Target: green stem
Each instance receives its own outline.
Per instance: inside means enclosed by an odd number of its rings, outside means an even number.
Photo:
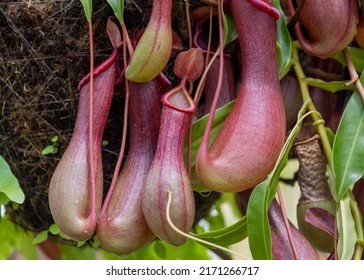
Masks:
[[[299,83],[302,96],[304,102],[308,101],[308,110],[313,111],[317,111],[311,99],[309,91],[308,85],[305,80],[306,78],[300,63],[296,46],[293,46],[292,52],[293,66]],[[311,115],[313,122],[314,127],[315,125],[316,130],[320,137],[328,164],[331,171],[334,175],[333,161],[332,152],[332,148],[324,125],[324,121],[318,112]]]

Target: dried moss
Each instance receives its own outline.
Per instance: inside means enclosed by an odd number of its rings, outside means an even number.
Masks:
[[[53,172],[71,137],[77,112],[78,98],[77,86],[79,81],[89,70],[89,41],[86,21],[80,1],[76,0],[42,1],[5,1],[0,2],[0,148],[0,154],[7,160],[26,195],[26,201],[16,209],[8,207],[8,214],[18,224],[30,231],[39,232],[48,228],[53,222],[48,205],[48,185]],[[104,137],[109,143],[103,150],[105,186],[109,185],[120,145],[123,105],[123,96],[116,92]],[[111,53],[111,47],[105,31],[107,17],[113,14],[106,1],[94,1],[93,25],[94,29],[95,65],[100,63]],[[129,0],[126,4],[125,21],[132,37],[147,24],[153,1]],[[173,27],[182,37],[186,43],[186,25],[184,19],[184,1],[174,1],[174,12]],[[59,152],[54,155],[42,155],[42,150],[48,145],[53,136],[59,136]]]

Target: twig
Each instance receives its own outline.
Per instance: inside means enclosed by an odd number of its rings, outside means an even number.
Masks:
[[[303,8],[305,3],[305,0],[301,0],[301,1],[295,12],[287,24],[287,27],[290,28],[294,26],[298,21]],[[292,3],[293,2],[289,1],[289,5],[292,5]]]
[[[354,65],[349,52],[348,48],[345,48],[343,51],[345,59],[347,63],[348,68],[351,79],[351,81],[347,83],[345,83],[345,86],[349,86],[353,84],[355,84],[357,91],[359,94],[363,102],[364,102],[364,89],[362,84],[357,73]]]
[[[128,124],[128,120],[129,98],[129,82],[125,77],[125,91],[126,95],[125,99],[124,110],[123,125],[121,145],[116,165],[114,169],[112,180],[109,189],[107,196],[104,202],[105,205],[109,205],[110,200],[116,186],[117,181],[125,151],[126,145],[126,139]],[[127,43],[131,41],[128,36],[127,30],[124,23],[120,23],[122,28],[123,40],[123,56],[124,66],[126,69],[127,63],[127,48],[129,53],[133,51],[132,47]],[[102,215],[108,215],[106,207],[105,209],[105,213],[102,213]]]

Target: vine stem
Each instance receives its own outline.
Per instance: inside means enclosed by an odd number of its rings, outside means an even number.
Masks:
[[[320,137],[321,143],[322,143],[326,158],[331,172],[334,174],[334,170],[332,153],[332,149],[324,124],[325,123],[321,116],[317,111],[311,99],[309,91],[308,85],[305,80],[306,78],[301,65],[299,61],[298,52],[297,48],[293,44],[292,52],[293,66],[299,83],[303,101],[304,102],[308,101],[308,110],[315,112],[311,116],[313,120],[313,124],[316,130]]]
[[[94,140],[93,134],[94,126],[93,122],[94,106],[94,57],[93,34],[93,28],[91,19],[88,23],[89,35],[89,39],[90,61],[90,76],[89,99],[89,142],[88,149],[89,167],[90,171],[91,189],[91,213],[90,212],[91,217],[96,214],[96,186],[95,159],[93,146]],[[96,215],[94,218],[96,219]]]
[[[191,178],[192,170],[192,154],[191,150],[192,144],[192,120],[193,122],[192,118],[188,128],[187,135],[188,142],[187,146],[188,150],[187,161],[187,171],[189,178]],[[187,25],[189,42],[189,48],[191,49],[193,45],[191,23],[190,19],[189,6],[189,0],[185,0],[185,9]],[[191,80],[189,83],[189,92],[190,96],[193,90],[193,83]]]
[[[343,51],[344,56],[347,63],[347,65],[349,72],[351,80],[351,81],[345,84],[345,86],[350,86],[351,84],[355,84],[357,91],[359,94],[362,100],[363,103],[364,101],[364,89],[362,84],[357,73],[354,65],[349,52],[348,48],[345,48]]]
[[[295,260],[299,260],[300,259],[293,237],[290,225],[288,220],[287,215],[285,208],[281,190],[280,187],[279,185],[277,191],[279,203],[280,207],[283,217],[287,233],[290,244]]]
[[[115,188],[119,173],[120,173],[121,166],[125,151],[126,143],[126,139],[128,124],[128,120],[129,98],[129,82],[125,77],[125,96],[126,94],[125,100],[124,109],[122,137],[120,150],[116,165],[114,169],[112,180],[110,185],[108,194],[105,200],[104,205],[108,205]],[[123,54],[124,68],[127,64],[127,48],[131,56],[133,49],[130,43],[130,39],[128,35],[127,30],[124,23],[122,22],[120,23],[121,27],[123,36]],[[102,213],[103,215],[107,215],[107,213]],[[107,211],[106,207],[104,211]]]
[[[194,99],[195,104],[198,105],[199,102],[202,96],[203,88],[204,87],[207,74],[211,67],[214,61],[220,53],[220,46],[209,61],[209,58],[211,49],[212,27],[212,6],[210,6],[210,20],[209,31],[208,46],[205,63],[205,68],[203,73],[198,84],[195,94]],[[191,177],[192,171],[192,154],[191,150],[192,142],[192,133],[193,117],[189,126],[188,133],[188,148],[187,169],[189,177]]]
[[[186,17],[187,25],[188,34],[189,42],[189,48],[192,48],[193,44],[192,39],[193,36],[192,35],[191,24],[189,10],[189,0],[185,0]]]
[[[168,199],[166,209],[166,215],[167,221],[171,228],[181,235],[198,242],[211,247],[236,255],[243,258],[244,259],[249,260],[249,258],[239,253],[213,243],[200,239],[195,236],[192,235],[192,233],[188,234],[182,231],[175,226],[172,221],[170,217],[170,210],[172,199],[172,191],[168,189]]]
[[[219,33],[219,47],[215,54],[217,55],[218,53],[220,62],[219,69],[218,79],[216,87],[215,95],[211,106],[210,111],[205,129],[205,132],[202,138],[201,146],[199,147],[204,147],[208,150],[208,146],[212,127],[214,117],[218,102],[218,100],[220,95],[222,84],[223,73],[224,61],[224,39],[222,19],[222,9],[221,4],[222,4],[220,0],[218,2],[218,11]],[[214,59],[211,59],[210,64],[212,64],[213,60]]]

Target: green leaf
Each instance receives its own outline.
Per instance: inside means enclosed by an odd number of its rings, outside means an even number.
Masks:
[[[59,244],[59,247],[61,251],[62,259],[67,260],[93,260],[97,259],[95,254],[96,252],[93,248],[85,246],[86,247],[76,247],[68,245],[63,244]]]
[[[33,244],[38,244],[48,239],[48,230],[43,230],[45,231],[41,231],[32,241]]]
[[[84,246],[87,241],[88,240],[84,240],[82,241],[77,241],[77,245],[75,246],[80,247]]]
[[[298,121],[290,133],[282,149],[275,166],[268,178],[254,189],[249,200],[247,213],[248,219],[248,232],[250,248],[252,255],[254,259],[271,259],[272,256],[271,251],[271,238],[268,217],[268,212],[269,206],[276,194],[279,178],[281,173],[287,164],[290,151],[296,137],[300,130],[304,118],[308,116],[310,112],[303,115],[307,108],[308,102],[303,104],[298,115]]]
[[[335,133],[333,132],[331,128],[327,127],[325,127],[326,133],[330,142],[331,145],[333,145],[335,137]]]
[[[192,240],[187,239],[186,243],[177,247],[164,242],[163,245],[165,248],[166,255],[164,259],[167,260],[176,260],[180,259],[185,260],[210,260],[211,256],[208,253],[208,249]],[[122,259],[131,260],[161,260],[160,256],[156,254],[155,247],[155,242],[161,242],[156,239],[154,242],[127,256]]]
[[[56,224],[55,223],[53,224],[49,227],[49,232],[54,235],[58,235],[60,232],[60,230]]]
[[[36,246],[32,242],[33,236],[26,232],[20,227],[14,224],[6,214],[0,222],[0,260],[8,259],[10,255],[14,250],[16,248],[22,256],[28,259],[37,259],[36,252]]]
[[[4,194],[0,192],[0,205],[5,205],[9,202],[9,198]]]
[[[191,160],[192,166],[194,166],[198,149],[199,149],[208,119],[209,113],[195,122],[192,127],[192,133],[191,150],[192,156]],[[218,108],[215,112],[213,123],[210,136],[210,143],[212,143],[224,122],[231,110],[234,105],[235,101],[231,101],[222,107]],[[185,155],[186,157],[188,152],[187,145],[187,138],[185,144]]]
[[[228,45],[230,43],[236,39],[237,39],[238,35],[237,36],[236,26],[234,21],[232,17],[224,13],[223,6],[224,5],[221,5],[222,13],[222,17],[224,34],[223,42],[224,40],[224,46]]]
[[[300,130],[303,120],[313,112],[304,113],[307,109],[308,105],[308,101],[302,105],[302,106],[298,114],[298,119],[296,123],[286,140],[278,158],[275,166],[273,170],[267,179],[269,182],[269,198],[268,202],[271,203],[274,198],[276,194],[279,179],[280,175],[288,163],[289,157],[290,152],[294,143],[294,141]]]
[[[97,235],[94,235],[92,239],[92,248],[95,248],[96,249],[100,247],[100,243],[99,239]]]
[[[11,171],[9,166],[3,157],[0,156],[0,195],[1,195],[0,199],[2,204],[6,204],[10,201],[12,201],[16,202],[20,204],[24,202],[25,197],[23,192],[20,187],[18,181]]]
[[[108,145],[109,144],[108,140],[103,140],[102,143],[102,147],[104,147]]]
[[[272,4],[276,7],[280,14],[280,17],[277,22],[277,53],[279,68],[279,75],[281,79],[284,76],[288,69],[289,68],[292,50],[292,44],[290,35],[288,30],[284,13],[280,5],[280,0],[272,0]]]
[[[349,47],[349,52],[354,65],[355,69],[360,73],[364,71],[364,49],[352,47]],[[345,58],[342,52],[340,52],[336,54],[332,57],[344,65],[347,65]]]
[[[18,236],[18,232],[16,231],[15,226],[11,221],[8,216],[9,215],[5,215],[1,221],[0,226],[0,260],[4,260],[8,259],[8,258],[14,249],[16,238]]]
[[[250,249],[253,259],[258,260],[272,260],[271,235],[269,222],[267,212],[268,214],[268,206],[269,182],[270,181],[266,180],[254,189],[249,200],[247,212],[247,218],[248,229],[249,243]]]
[[[161,241],[157,240],[158,241],[154,242],[154,249],[156,254],[159,258],[163,260],[164,259],[165,259],[167,255],[167,251],[165,246],[164,245]]]
[[[340,201],[339,208],[337,218],[339,236],[338,245],[338,255],[340,260],[348,260],[352,259],[355,248],[357,237],[354,220],[351,212],[350,205],[350,198],[348,194]]]
[[[56,145],[52,144],[53,145],[49,145],[44,148],[41,153],[42,153],[42,155],[52,154],[56,154],[58,151],[58,147]]]
[[[88,22],[91,22],[92,20],[92,0],[80,0],[83,6],[85,14],[86,17]]]
[[[123,23],[124,9],[124,0],[107,0],[107,1],[112,8],[116,17],[120,23]]]
[[[233,224],[225,228],[224,228],[217,230],[206,232],[199,234],[196,235],[197,238],[222,246],[228,246],[239,242],[247,237],[247,216],[243,216],[240,220]]]
[[[305,81],[309,86],[312,86],[323,89],[330,92],[334,93],[340,91],[348,91],[346,90],[354,91],[355,89],[355,85],[345,86],[345,83],[349,82],[349,80],[343,81],[336,81],[326,82],[320,79],[310,78],[306,78]]]
[[[335,174],[335,187],[334,192],[337,201],[340,201],[347,191],[348,189],[352,189],[354,183],[362,177],[364,173],[364,114],[364,110],[362,101],[357,93],[354,93],[350,99],[346,107],[340,122],[333,145],[333,162]],[[361,80],[363,83],[364,79],[364,75],[362,75]]]
[[[32,233],[24,231],[19,229],[19,234],[15,242],[15,246],[19,252],[22,256],[29,260],[34,260],[38,259],[37,252],[37,247],[33,242],[34,237]]]

